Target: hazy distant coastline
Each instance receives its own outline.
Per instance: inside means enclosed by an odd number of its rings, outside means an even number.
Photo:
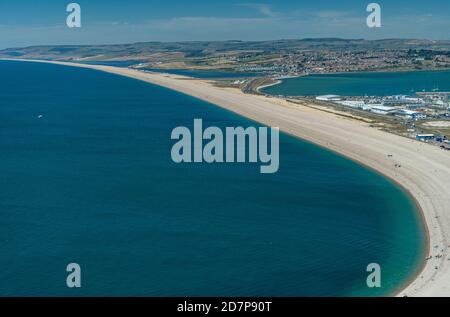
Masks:
[[[439,41],[406,39],[365,40],[361,39],[315,38],[295,40],[253,41],[177,42],[154,42],[117,45],[72,45],[38,46],[0,50],[0,57],[7,58],[38,59],[75,62],[130,62],[131,67],[142,68],[223,71],[250,73],[255,72],[269,76],[296,76],[305,74],[374,71],[432,70],[450,68],[450,41]]]

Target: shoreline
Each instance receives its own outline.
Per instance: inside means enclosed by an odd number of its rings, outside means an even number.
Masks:
[[[380,175],[385,178],[391,182],[407,195],[414,205],[420,219],[420,224],[424,232],[425,239],[424,252],[423,252],[426,256],[430,254],[430,234],[425,215],[424,211],[416,198],[406,187],[399,183],[392,177],[362,162],[349,157],[342,154],[341,153],[329,148],[318,144],[308,140],[302,139],[303,141],[311,143],[321,148],[325,149],[354,162]],[[391,295],[385,297],[403,297],[403,291],[408,287],[421,275],[424,270],[426,266],[426,262],[424,258],[419,261],[411,274],[410,273],[411,277],[407,279],[400,284],[392,291],[387,294]],[[286,132],[285,133],[293,137],[298,138],[296,135]]]
[[[424,231],[425,240],[424,253],[425,257],[429,255],[431,251],[431,245],[430,232],[427,223],[425,213],[416,197],[405,188],[401,185],[399,185],[406,193],[410,198],[413,202],[419,214],[421,225]],[[411,278],[407,279],[396,288],[396,291],[393,292],[393,296],[400,297],[405,295],[401,294],[411,285],[412,285],[417,278],[423,273],[426,268],[427,262],[425,259],[421,259],[416,268],[411,274]],[[383,175],[383,176],[388,178],[396,184],[395,180],[390,179],[389,176]]]
[[[410,274],[419,273],[399,287],[398,296],[450,296],[450,286],[446,282],[450,277],[450,261],[447,260],[449,248],[450,218],[450,200],[449,196],[450,180],[450,156],[441,150],[424,143],[407,139],[372,128],[367,124],[303,106],[289,104],[286,100],[275,97],[248,95],[234,88],[221,88],[213,86],[210,81],[195,79],[184,76],[142,72],[137,70],[107,66],[61,62],[15,59],[3,59],[7,60],[49,63],[61,65],[93,69],[133,78],[168,88],[203,100],[269,126],[278,126],[284,132],[328,149],[355,161],[385,176],[403,189],[411,196],[418,207],[428,239],[425,252],[427,256],[437,249],[442,250],[439,255],[443,254],[442,258],[423,259],[421,267],[416,269]],[[392,166],[401,163],[401,169]],[[387,157],[389,153],[394,157]]]
[[[321,148],[325,149],[354,162],[380,175],[400,188],[400,190],[404,192],[414,204],[420,220],[420,225],[424,232],[425,240],[424,251],[424,255],[429,256],[431,248],[430,245],[430,234],[425,215],[424,211],[416,198],[406,187],[399,183],[392,177],[368,165],[363,162],[356,160],[350,157],[346,156],[339,152],[322,145],[316,143],[305,139],[301,139],[304,141],[315,145]],[[411,276],[396,287],[384,297],[403,297],[403,291],[409,287],[422,273],[426,266],[426,262],[423,257],[410,274]],[[293,137],[298,138],[297,136],[288,132],[283,132]]]
[[[278,85],[282,83],[282,80],[279,79],[274,82],[275,83],[267,84],[259,86],[255,89],[256,91],[257,92],[262,94],[263,92],[259,91],[262,89]]]

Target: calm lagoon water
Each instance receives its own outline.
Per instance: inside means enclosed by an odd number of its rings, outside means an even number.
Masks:
[[[448,71],[428,71],[406,72],[378,72],[331,74],[319,74],[283,80],[281,84],[262,89],[263,92],[274,95],[307,96],[333,94],[347,96],[374,96],[395,95],[402,94],[409,95],[419,92],[425,91],[429,92],[434,91],[439,91],[450,92],[450,70]]]
[[[131,61],[89,61],[81,62],[77,61],[77,63],[79,63],[91,65],[99,65],[112,66],[126,68],[132,65],[138,64],[142,61],[133,60],[129,60]],[[70,61],[68,62],[72,62],[74,61]]]
[[[175,69],[163,69],[147,68],[143,68],[146,70],[163,73],[167,73],[171,74],[180,75],[196,78],[203,79],[229,79],[240,78],[257,77],[258,75],[257,73],[237,72],[220,71],[212,70],[197,70]]]
[[[90,70],[55,65],[0,61],[0,295],[153,296],[311,296],[386,295],[410,277],[424,257],[425,239],[417,210],[411,199],[398,187],[380,175],[329,151],[286,135],[281,135],[280,172],[272,175],[262,175],[255,164],[193,165],[176,165],[170,160],[171,130],[178,125],[192,126],[194,118],[203,118],[204,125],[229,126],[256,124],[215,106],[169,90],[132,79]],[[382,272],[382,289],[371,290],[366,287],[366,266],[373,262],[381,264]],[[82,289],[68,289],[65,284],[67,274],[65,268],[71,262],[80,263],[82,270]]]

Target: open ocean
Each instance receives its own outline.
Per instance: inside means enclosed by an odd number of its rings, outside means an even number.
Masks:
[[[261,89],[262,92],[275,95],[307,96],[333,94],[347,96],[372,96],[401,95],[399,94],[410,95],[423,91],[430,92],[437,91],[446,92],[450,92],[450,70],[445,71],[425,71],[403,72],[371,72],[328,74],[317,74],[301,77],[286,79],[280,84]]]
[[[260,174],[258,164],[178,165],[172,162],[170,152],[173,142],[169,136],[176,125],[192,127],[194,118],[202,118],[204,126],[249,126],[255,123],[218,107],[176,92],[135,80],[92,70],[45,64],[0,61],[0,295],[79,296],[363,296],[387,295],[414,275],[425,255],[425,237],[419,214],[413,202],[407,194],[386,178],[352,161],[310,143],[282,134],[280,141],[280,170],[276,175]],[[366,285],[368,263],[380,263],[382,270],[382,289],[369,289]],[[81,289],[66,288],[66,265],[72,262],[81,264]]]

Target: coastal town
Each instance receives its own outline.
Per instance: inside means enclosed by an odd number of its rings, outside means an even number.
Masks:
[[[267,68],[268,71],[272,71],[281,76],[286,75],[298,75],[314,73],[327,73],[350,72],[369,71],[411,69],[436,69],[450,67],[450,51],[414,50],[335,50],[323,49],[321,50],[307,50],[291,52],[284,54],[272,66]]]
[[[442,69],[450,67],[450,41],[441,41],[402,39],[389,39],[372,41],[359,39],[322,38],[310,39],[306,38],[297,40],[255,41],[179,42],[172,43],[154,42],[119,45],[63,46],[41,46],[5,49],[0,51],[0,58],[26,58],[37,59],[41,58],[54,60],[93,63],[98,62],[125,63],[143,68],[166,69],[189,69],[249,73],[272,76],[295,76],[316,73],[329,73],[359,71],[388,71],[429,69]]]

